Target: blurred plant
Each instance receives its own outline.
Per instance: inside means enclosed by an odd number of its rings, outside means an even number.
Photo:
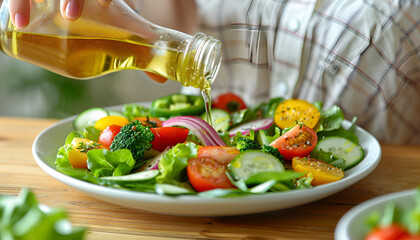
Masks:
[[[7,75],[7,88],[9,94],[18,96],[24,101],[21,103],[27,106],[22,106],[22,109],[32,109],[31,116],[36,117],[43,117],[60,118],[68,116],[80,111],[83,104],[91,101],[92,100],[88,93],[88,85],[83,81],[76,81],[45,70],[36,71],[32,74],[30,76],[26,74],[16,74],[16,69],[11,69]],[[17,104],[15,107],[19,107]],[[20,115],[17,110],[18,115]]]

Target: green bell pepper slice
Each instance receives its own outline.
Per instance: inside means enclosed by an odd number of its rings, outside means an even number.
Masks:
[[[193,95],[177,94],[173,94],[154,100],[151,105],[150,111],[152,116],[159,117],[168,118],[176,116],[186,116],[184,115],[196,116],[202,114],[205,110],[205,106],[204,101],[202,97]]]

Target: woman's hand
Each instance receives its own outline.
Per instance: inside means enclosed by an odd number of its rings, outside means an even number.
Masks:
[[[18,28],[25,28],[29,24],[30,18],[30,13],[31,1],[42,2],[46,0],[10,0],[9,5],[10,13],[12,20],[13,24]],[[85,0],[60,0],[60,8],[62,16],[69,21],[73,21],[79,18],[83,10]],[[159,83],[163,83],[167,81],[167,79],[158,75],[153,73],[145,72],[151,79]],[[101,5],[106,6],[110,4],[112,0],[97,0]]]
[[[30,12],[31,0],[10,0],[9,4],[10,14],[12,17],[13,24],[18,28],[25,28],[29,24],[30,18]],[[85,0],[60,0],[60,7],[61,13],[63,17],[70,21],[75,20],[80,17],[82,12]],[[105,6],[110,4],[111,0],[97,0],[100,4]],[[32,0],[38,2],[42,2],[46,0]]]

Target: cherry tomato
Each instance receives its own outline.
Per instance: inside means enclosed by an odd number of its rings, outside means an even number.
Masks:
[[[312,173],[313,178],[312,185],[319,185],[337,181],[343,178],[345,174],[342,170],[323,161],[316,159],[310,158],[306,158],[294,157],[292,161],[292,167],[295,172],[304,173]]]
[[[198,151],[197,157],[200,158],[204,157],[209,158],[215,159],[216,160],[220,163],[226,165],[230,163],[240,152],[237,148],[230,146],[206,146],[204,147],[200,147]]]
[[[274,119],[276,125],[283,129],[292,126],[298,122],[300,122],[311,128],[314,128],[318,122],[320,117],[320,113],[314,105],[304,100],[298,99],[290,99],[280,102],[276,109]]]
[[[83,168],[87,169],[87,152],[93,149],[96,149],[105,148],[103,145],[90,140],[85,138],[74,138],[71,143],[72,144],[72,148],[69,152],[68,157],[68,159],[73,168]]]
[[[150,128],[150,129],[155,136],[154,140],[150,143],[152,143],[152,147],[154,150],[161,151],[168,147],[175,146],[176,144],[185,142],[188,136],[189,130],[185,128],[175,127],[159,127],[155,128]]]
[[[99,140],[98,142],[106,147],[108,147],[109,148],[113,141],[115,136],[119,133],[122,127],[118,125],[111,125],[107,127],[100,133]]]
[[[302,125],[296,125],[296,126],[272,142],[270,145],[275,148],[278,148],[280,153],[283,155],[285,160],[292,160],[293,157],[305,157],[314,149],[317,142],[317,136],[316,132],[312,129],[306,126]]]
[[[405,235],[402,237],[398,239],[400,240],[420,240],[420,233],[413,235]]]
[[[365,240],[394,240],[399,239],[409,234],[407,230],[401,226],[397,224],[392,224],[392,225],[384,227],[379,227],[375,228],[366,236]]]
[[[247,108],[247,107],[243,100],[238,96],[232,93],[228,93],[218,96],[213,102],[212,107],[222,109],[230,113]]]
[[[156,117],[138,117],[133,119],[134,120],[138,120],[143,123],[142,124],[142,125],[146,125],[152,127],[162,127],[162,123],[163,121]]]
[[[227,166],[214,159],[206,157],[202,157],[200,158],[193,158],[188,160],[187,173],[190,183],[195,190],[199,192],[220,188],[236,188],[231,182],[225,173],[227,170]]]

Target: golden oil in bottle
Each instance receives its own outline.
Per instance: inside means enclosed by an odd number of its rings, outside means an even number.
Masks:
[[[86,0],[82,16],[77,21],[68,21],[63,19],[59,11],[59,0],[34,1],[31,11],[31,22],[27,28],[21,29],[15,29],[8,13],[8,0],[0,1],[0,49],[10,56],[39,66],[64,76],[77,79],[87,79],[96,77],[120,70],[141,70],[155,73],[169,79],[177,81],[186,86],[191,86],[206,91],[210,91],[211,83],[218,71],[221,60],[221,45],[219,41],[200,33],[193,36],[180,32],[155,25],[142,18],[128,7],[122,0],[114,0],[110,6],[106,7],[100,6],[96,0]]]

